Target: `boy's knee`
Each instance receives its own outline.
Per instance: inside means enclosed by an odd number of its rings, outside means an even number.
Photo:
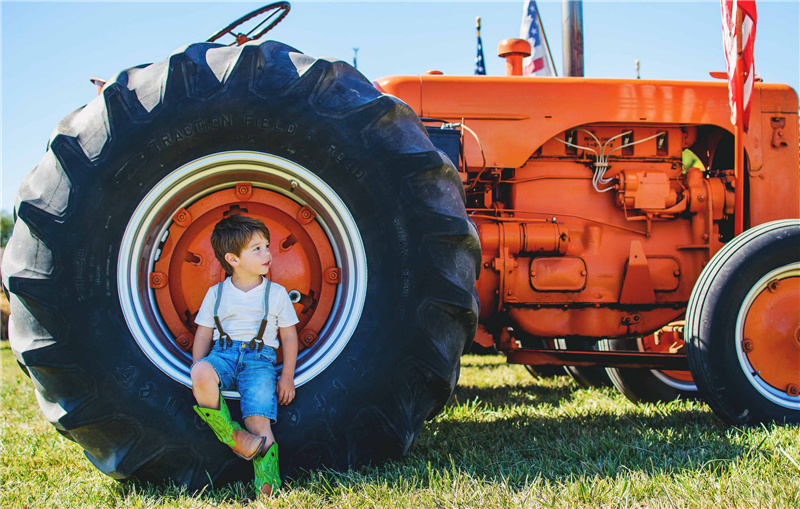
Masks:
[[[200,361],[191,368],[190,374],[193,385],[200,384],[218,384],[219,380],[216,371],[211,364],[205,361]]]

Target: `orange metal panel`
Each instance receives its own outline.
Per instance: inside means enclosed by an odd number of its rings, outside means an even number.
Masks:
[[[538,147],[555,134],[575,126],[600,122],[616,122],[634,124],[708,124],[720,126],[732,132],[726,82],[702,82],[536,77],[427,76],[396,76],[379,79],[378,83],[383,90],[404,100],[421,116],[455,120],[463,119],[479,136],[486,152],[487,166],[520,167]],[[466,140],[467,158],[473,166],[481,157],[473,141]],[[760,110],[760,94],[754,94],[752,107],[754,111]],[[752,143],[746,143],[747,152],[752,152]]]
[[[729,219],[734,213],[732,178],[733,160],[721,132],[733,133],[726,83],[603,79],[424,75],[386,77],[376,82],[379,88],[406,101],[421,116],[462,123],[474,131],[481,143],[465,135],[463,176],[471,175],[466,188],[471,216],[478,226],[482,244],[482,272],[476,287],[481,300],[481,320],[498,315],[529,334],[542,338],[643,336],[680,317],[701,269],[721,246],[720,233],[730,236]],[[788,86],[758,83],[753,94],[750,132],[742,138],[749,168],[744,215],[747,227],[779,218],[800,217],[800,170],[798,166],[798,102],[796,93]],[[707,163],[713,154],[714,171],[708,174],[694,167],[685,172],[681,159],[684,147],[706,151],[698,155]],[[531,279],[545,254],[551,279],[543,286]],[[604,143],[606,152],[618,148],[610,159],[600,162],[591,150],[599,151]],[[586,267],[579,271],[568,260],[580,260]],[[624,136],[638,144],[623,148]],[[589,148],[568,147],[567,135],[574,144]]]

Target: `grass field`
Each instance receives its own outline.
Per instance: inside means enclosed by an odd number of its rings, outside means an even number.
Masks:
[[[490,508],[521,507],[800,507],[800,427],[729,428],[720,422],[703,403],[684,401],[663,405],[633,405],[611,389],[580,389],[566,377],[534,379],[520,366],[505,365],[501,356],[464,356],[460,386],[442,414],[425,426],[418,441],[404,460],[342,473],[326,471],[309,473],[287,485],[277,499],[251,502],[249,488],[241,484],[192,494],[174,486],[122,484],[99,473],[83,455],[81,447],[59,435],[39,414],[31,382],[19,369],[5,341],[0,348],[2,364],[2,464],[0,468],[0,508],[77,507],[148,508],[159,507],[283,507],[338,508],[361,507]]]

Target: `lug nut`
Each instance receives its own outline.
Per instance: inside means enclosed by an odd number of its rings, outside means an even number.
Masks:
[[[753,350],[753,344],[752,340],[748,339],[745,339],[742,343],[743,350],[746,352],[752,352]]]

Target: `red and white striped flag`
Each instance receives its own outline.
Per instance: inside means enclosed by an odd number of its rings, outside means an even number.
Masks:
[[[523,59],[523,76],[552,76],[552,71],[546,54],[546,50],[543,40],[543,30],[540,23],[540,19],[535,1],[531,0],[525,0],[524,5],[523,15],[520,33],[520,38],[527,40],[531,46],[531,56]]]
[[[755,0],[721,0],[723,31],[723,40],[726,57],[729,87],[729,99],[731,107],[731,122],[737,126],[737,104],[741,99],[742,109],[742,125],[746,133],[749,126],[751,99],[755,77],[754,68],[754,45],[757,17]],[[740,9],[742,13],[741,42],[743,61],[739,62],[737,49],[737,13]],[[743,89],[738,91],[738,81],[736,77],[743,74]]]

